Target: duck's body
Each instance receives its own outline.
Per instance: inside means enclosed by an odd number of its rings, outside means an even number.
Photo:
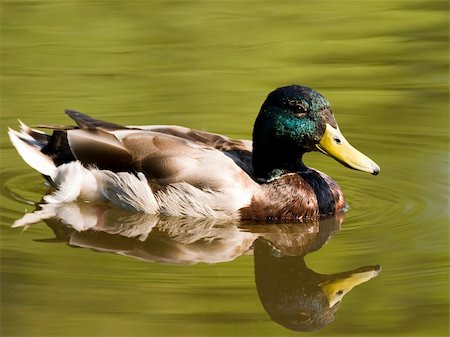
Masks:
[[[92,201],[105,199],[128,209],[174,216],[227,217],[244,219],[281,221],[302,220],[333,214],[342,210],[345,205],[342,193],[337,185],[326,175],[303,165],[301,155],[318,147],[322,150],[330,124],[339,132],[327,100],[311,89],[299,86],[289,86],[275,91],[267,98],[256,121],[252,142],[244,140],[234,140],[221,135],[175,126],[124,126],[98,120],[75,111],[65,110],[77,122],[77,127],[46,127],[54,130],[51,136],[23,125],[21,132],[10,130],[11,141],[25,161],[31,166],[49,178],[57,186],[57,191],[45,199],[49,202],[70,202],[79,198]],[[380,169],[364,155],[362,164],[353,165],[344,159],[338,158],[354,168],[377,174]]]

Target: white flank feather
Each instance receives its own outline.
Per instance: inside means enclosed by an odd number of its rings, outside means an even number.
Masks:
[[[237,216],[238,209],[228,204],[229,196],[225,193],[213,191],[209,189],[201,190],[193,186],[186,183],[176,183],[168,186],[164,192],[157,193],[156,198],[160,207],[159,212],[165,215],[172,216],[226,218],[232,218]]]
[[[138,177],[130,173],[122,172],[116,173],[104,170],[97,170],[96,175],[101,182],[101,192],[104,197],[116,205],[129,210],[153,214],[158,212],[158,206],[153,193],[144,174],[138,172]]]
[[[128,210],[151,214],[159,213],[167,216],[188,217],[217,218],[227,219],[236,217],[239,207],[229,202],[231,193],[213,191],[209,189],[202,190],[186,183],[177,183],[169,185],[164,191],[160,191],[155,195],[152,191],[145,176],[141,173],[136,176],[130,173],[123,172],[115,173],[111,171],[83,167],[81,163],[77,161],[58,166],[54,175],[54,181],[58,189],[53,193],[44,197],[45,202],[57,204],[70,203],[76,200],[95,201],[107,200],[120,207]]]

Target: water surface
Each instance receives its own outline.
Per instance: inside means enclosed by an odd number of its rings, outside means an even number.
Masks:
[[[285,336],[300,334],[278,322],[263,300],[255,265],[283,252],[273,241],[270,255],[262,245],[276,229],[244,227],[231,224],[217,228],[206,237],[221,237],[213,253],[200,254],[203,235],[175,247],[186,254],[186,243],[197,259],[168,256],[167,240],[181,237],[166,229],[153,232],[159,245],[139,235],[130,243],[109,237],[100,247],[95,235],[80,237],[63,226],[41,221],[25,230],[10,226],[27,212],[33,211],[48,189],[43,178],[21,160],[6,138],[6,127],[17,127],[17,117],[29,124],[47,123],[66,124],[70,121],[62,109],[71,107],[114,122],[126,124],[178,124],[249,140],[254,119],[267,93],[279,86],[296,83],[314,87],[330,100],[343,133],[358,148],[381,165],[381,175],[374,177],[348,169],[318,153],[306,155],[307,164],[327,173],[341,185],[351,209],[324,245],[294,259],[297,272],[304,264],[316,274],[333,274],[381,264],[382,272],[375,278],[353,289],[343,300],[333,321],[312,335],[335,336],[445,336],[449,334],[448,223],[448,7],[447,1],[303,1],[289,1],[279,4],[272,1],[149,1],[2,1],[1,128],[1,334],[7,336]],[[296,243],[305,227],[287,230],[286,237]],[[238,241],[241,249],[231,250]],[[316,234],[319,225],[309,231]]]

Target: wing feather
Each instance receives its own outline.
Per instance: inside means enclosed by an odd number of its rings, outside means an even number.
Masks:
[[[122,138],[122,142],[133,158],[133,165],[135,169],[144,173],[148,179],[162,185],[166,185],[179,182],[185,182],[199,188],[221,189],[228,185],[239,183],[251,184],[252,179],[228,156],[223,152],[205,145],[194,143],[176,136],[152,131],[135,131]]]
[[[142,126],[138,127],[134,126],[130,126],[130,128],[138,128],[142,130],[151,131],[175,136],[179,138],[184,139],[200,144],[206,145],[222,151],[245,151],[252,152],[252,142],[247,140],[236,140],[222,135],[180,126],[153,125],[155,126]]]
[[[132,163],[132,156],[119,140],[109,133],[101,130],[95,130],[77,129],[75,130],[68,130],[67,133],[68,145],[75,158],[86,166],[95,166],[101,169],[107,169],[115,171],[129,171]]]
[[[99,120],[78,111],[70,109],[65,109],[64,111],[68,116],[74,120],[81,129],[95,129],[99,128],[104,130],[108,130],[127,129],[127,127],[117,124],[105,121]]]
[[[200,146],[204,148],[215,149],[220,151],[232,159],[235,163],[239,167],[250,176],[253,177],[252,152],[252,142],[248,140],[234,140],[222,135],[201,131],[179,126],[141,126],[139,128],[144,134],[150,132],[155,136],[155,143],[150,146],[162,145],[166,149],[172,145],[175,153],[179,153],[178,146],[187,144]],[[136,136],[138,127],[130,126],[130,130],[117,130],[112,132],[118,139],[123,140],[126,138],[133,139],[133,143],[130,142],[129,146],[135,148],[134,152],[139,154],[143,153],[147,154],[158,150],[157,147],[151,150],[148,149],[149,141],[139,141]]]
[[[78,129],[67,131],[69,146],[76,159],[80,160],[86,167],[90,165],[114,171],[143,172],[151,185],[162,188],[171,184],[183,182],[198,188],[216,190],[233,189],[237,190],[252,189],[256,183],[237,163],[237,159],[231,154],[201,143],[195,142],[172,134],[146,130],[122,130],[110,132],[97,129]]]

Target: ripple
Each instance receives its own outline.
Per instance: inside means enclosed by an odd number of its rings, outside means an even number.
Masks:
[[[8,168],[2,172],[2,179],[4,182],[1,188],[1,193],[2,197],[11,200],[16,201],[22,204],[30,205],[34,205],[42,200],[42,197],[49,191],[49,185],[42,176],[30,169],[18,169]]]
[[[420,146],[414,142],[405,141],[405,137],[398,135],[391,135],[379,142],[380,149],[387,149],[391,146],[391,150],[382,151],[379,162],[382,169],[380,175],[373,179],[368,180],[366,176],[356,175],[341,184],[350,207],[349,218],[360,226],[373,225],[389,222],[391,231],[405,231],[410,229],[413,224],[431,222],[441,213],[446,201],[446,180],[448,176],[446,169],[447,154],[443,151],[439,150],[439,146],[429,147],[425,145]]]

